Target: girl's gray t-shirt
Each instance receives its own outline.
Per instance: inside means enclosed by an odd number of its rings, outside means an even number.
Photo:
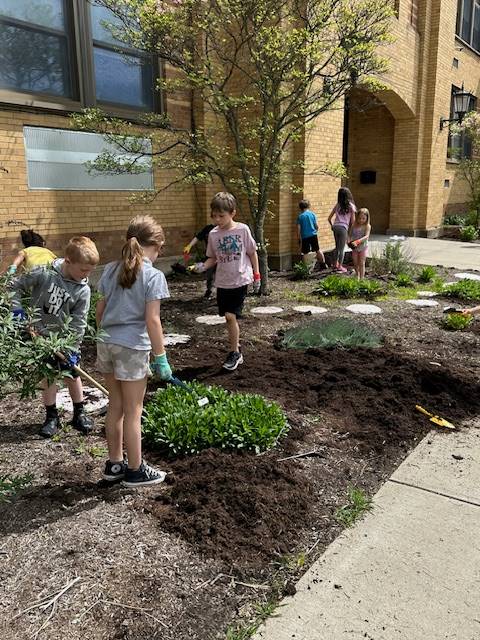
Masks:
[[[138,350],[151,350],[151,344],[146,327],[145,316],[146,303],[151,301],[164,299],[170,296],[165,276],[162,272],[155,268],[149,259],[144,258],[142,267],[137,276],[136,280],[130,289],[122,288],[118,283],[118,275],[121,262],[113,262],[106,265],[97,287],[105,301],[105,308],[101,323],[101,328],[107,335],[103,337],[103,342],[115,344]]]

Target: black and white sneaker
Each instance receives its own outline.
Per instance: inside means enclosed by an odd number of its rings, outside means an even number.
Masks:
[[[112,463],[109,459],[105,465],[105,469],[103,475],[104,479],[110,482],[115,482],[124,479],[127,467],[127,463],[125,461],[117,462]]]
[[[224,369],[231,371],[235,370],[239,365],[243,363],[243,356],[241,352],[235,351],[231,351],[228,355],[225,361],[222,365]]]
[[[165,472],[156,469],[150,466],[143,461],[138,469],[134,470],[127,467],[122,485],[130,487],[147,486],[157,484],[163,482],[166,476]]]

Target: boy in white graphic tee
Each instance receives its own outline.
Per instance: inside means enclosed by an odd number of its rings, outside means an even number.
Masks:
[[[225,192],[218,192],[211,202],[211,218],[217,226],[210,231],[206,253],[207,259],[205,263],[198,263],[195,267],[196,272],[202,272],[216,265],[216,272],[215,283],[217,290],[217,302],[220,315],[226,318],[230,351],[223,366],[226,370],[234,371],[243,361],[243,356],[240,350],[240,332],[238,322],[243,306],[249,284],[254,283],[254,291],[258,293],[260,289],[260,275],[256,244],[248,226],[242,223],[235,222],[234,217],[236,213],[236,200],[232,194]]]

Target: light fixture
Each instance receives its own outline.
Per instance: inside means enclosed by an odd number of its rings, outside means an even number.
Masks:
[[[446,123],[455,122],[461,123],[464,117],[471,107],[473,95],[464,90],[463,83],[461,90],[454,91],[452,96],[453,100],[453,112],[458,116],[450,119],[440,118],[440,130],[443,130]]]

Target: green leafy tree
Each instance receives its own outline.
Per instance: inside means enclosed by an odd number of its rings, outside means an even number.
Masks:
[[[460,158],[457,171],[465,181],[468,186],[470,198],[469,204],[471,209],[475,214],[471,222],[476,229],[480,229],[480,113],[476,112],[471,112],[464,117],[461,123],[453,125],[451,128],[452,133],[459,133],[464,135],[471,141],[472,149],[471,158]]]
[[[273,208],[272,195],[279,184],[292,186],[295,169],[304,165],[293,158],[292,144],[302,139],[305,131],[321,113],[341,106],[342,96],[358,83],[371,89],[380,88],[378,77],[386,70],[387,62],[380,54],[380,47],[390,41],[389,29],[393,3],[388,0],[95,0],[96,4],[111,9],[113,22],[104,25],[120,43],[157,55],[179,74],[165,77],[158,85],[165,94],[188,90],[195,106],[188,131],[176,129],[167,116],[150,116],[144,121],[154,127],[147,132],[152,141],[152,160],[157,167],[175,172],[174,182],[193,183],[210,182],[234,193],[251,226],[258,246],[263,294],[267,289],[267,249],[263,224]],[[96,109],[74,117],[74,127],[106,133],[108,141],[119,147],[117,152],[104,152],[92,166],[91,170],[115,173],[140,171],[145,149],[133,125],[110,119]],[[333,166],[319,168],[315,173],[342,174],[344,168]]]

